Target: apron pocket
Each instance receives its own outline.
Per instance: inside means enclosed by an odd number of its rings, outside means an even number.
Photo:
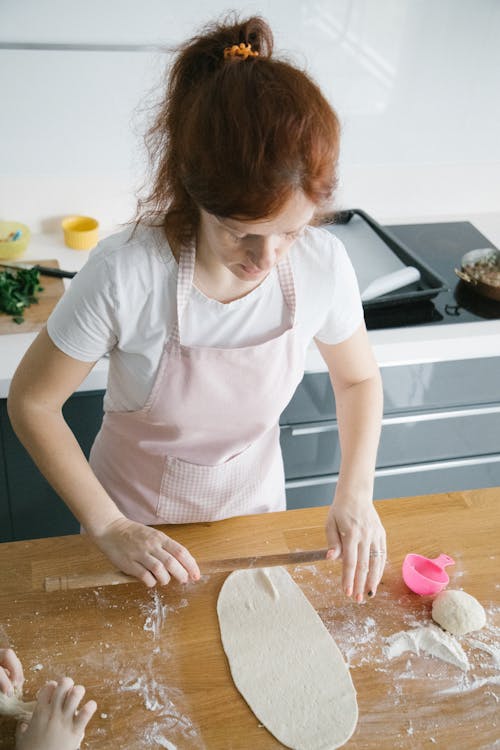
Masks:
[[[233,516],[249,514],[256,511],[259,497],[263,492],[262,471],[262,462],[255,459],[255,444],[226,462],[212,466],[201,465],[188,462],[178,458],[167,456],[165,460],[157,511],[158,518],[168,523],[186,523],[218,520]]]

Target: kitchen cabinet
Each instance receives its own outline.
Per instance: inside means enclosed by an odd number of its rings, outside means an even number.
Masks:
[[[378,499],[488,487],[500,486],[500,360],[496,357],[488,357],[387,367],[381,367],[384,390],[384,418],[377,462],[374,497]],[[287,505],[289,509],[330,504],[338,477],[340,453],[334,400],[327,372],[306,373],[281,418],[281,437],[286,479]],[[13,432],[8,419],[5,399],[0,406],[0,531],[2,541],[78,533],[78,523],[37,469]],[[75,393],[64,406],[64,415],[87,457],[102,420],[102,391]]]
[[[0,403],[0,444],[2,448],[0,459],[0,525],[1,541],[16,540],[54,536],[79,532],[79,524],[67,507],[40,473],[13,431],[8,417],[5,398]],[[92,443],[102,420],[102,408],[103,392],[90,391],[75,394],[64,404],[63,413],[65,418],[76,437],[84,453],[88,457]]]
[[[374,493],[376,499],[495,486],[500,483],[500,364],[498,358],[492,357],[381,368],[384,390],[384,417],[378,454]],[[319,505],[331,502],[338,477],[340,451],[334,401],[327,373],[306,374],[282,417],[281,439],[285,469],[288,507],[293,508]]]
[[[12,528],[8,498],[6,472],[6,466],[2,436],[0,431],[0,542],[10,541],[12,538]]]

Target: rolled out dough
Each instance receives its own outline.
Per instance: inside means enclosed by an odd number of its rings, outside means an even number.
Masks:
[[[280,742],[294,750],[333,750],[343,745],[355,731],[358,715],[356,693],[347,667],[337,646],[316,612],[293,579],[283,567],[234,571],[226,580],[219,595],[217,607],[222,641],[235,685],[257,717]]]
[[[8,696],[1,692],[0,693],[0,715],[9,716],[13,717],[18,720],[30,721],[35,706],[35,702],[31,702],[27,703],[22,701],[18,696]]]

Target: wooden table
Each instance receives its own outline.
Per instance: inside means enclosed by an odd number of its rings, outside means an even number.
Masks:
[[[0,645],[12,645],[24,663],[26,678],[25,699],[32,698],[45,681],[65,673],[87,686],[87,695],[98,700],[98,711],[89,726],[82,748],[138,750],[157,747],[218,750],[263,750],[282,747],[256,719],[234,687],[219,637],[215,602],[226,574],[205,575],[200,583],[149,591],[140,583],[47,594],[43,589],[45,576],[108,570],[109,564],[83,535],[0,544]],[[340,564],[323,562],[288,569],[320,614],[349,663],[358,695],[360,722],[347,746],[354,749],[427,748],[484,750],[495,747],[500,734],[499,701],[499,666],[492,655],[471,645],[469,635],[460,639],[473,667],[467,674],[438,659],[406,653],[390,661],[383,656],[384,637],[429,621],[430,601],[407,591],[400,574],[403,556],[412,550],[431,557],[445,551],[457,561],[450,569],[450,588],[463,588],[481,601],[487,610],[488,624],[475,638],[492,647],[500,631],[499,582],[500,488],[376,502],[388,534],[388,566],[377,597],[359,606],[339,591]],[[190,548],[202,565],[203,560],[312,548],[324,546],[323,525],[327,508],[315,508],[232,519],[216,523],[175,527],[175,537]],[[0,722],[0,748],[12,747],[13,723],[5,718]]]

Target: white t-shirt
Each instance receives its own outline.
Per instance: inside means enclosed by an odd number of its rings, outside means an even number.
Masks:
[[[178,268],[162,229],[139,226],[132,238],[131,227],[100,242],[55,308],[47,323],[48,334],[56,346],[69,356],[82,361],[96,361],[109,352],[110,361],[105,410],[130,411],[142,408],[153,386],[163,347],[174,325],[176,316],[176,285]],[[350,337],[362,322],[363,312],[356,277],[343,245],[332,233],[323,229],[308,227],[289,250],[296,291],[298,335],[306,350],[313,337],[329,344],[336,344]],[[283,297],[275,268],[261,284],[245,296],[229,303],[222,303],[206,296],[194,286],[182,321],[181,340],[185,345],[227,348],[234,348],[261,343],[277,335],[289,326],[288,310]]]

